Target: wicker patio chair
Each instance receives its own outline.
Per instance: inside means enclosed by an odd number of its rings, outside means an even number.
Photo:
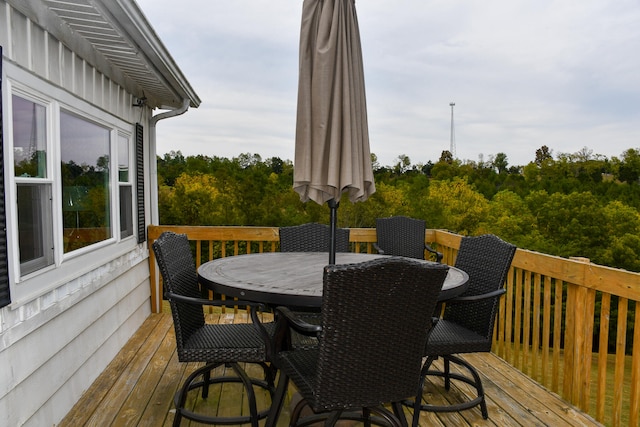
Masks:
[[[308,223],[297,226],[285,227],[279,227],[280,247],[280,252],[329,252],[330,244],[330,228],[328,225],[316,223]],[[349,252],[349,229],[339,228],[336,231],[336,252]]]
[[[424,347],[433,320],[432,316],[439,292],[447,274],[448,266],[441,264],[428,264],[402,257],[389,257],[356,264],[332,265],[325,266],[321,325],[303,324],[288,308],[278,307],[278,338],[286,335],[287,328],[317,332],[319,345],[311,349],[277,352],[274,361],[281,375],[266,426],[276,424],[290,378],[303,398],[293,409],[289,426],[300,425],[325,420],[331,426],[339,419],[370,421],[379,424],[383,421],[394,426],[407,425],[400,401],[414,395],[418,383]],[[312,415],[300,418],[302,410],[309,406],[313,411]],[[393,412],[381,406],[385,403],[392,403]]]
[[[390,255],[407,257],[419,259],[424,259],[424,253],[425,249],[434,255],[437,262],[441,261],[443,254],[437,251],[425,243],[425,237],[426,225],[425,221],[404,216],[395,216],[387,218],[378,218],[376,221],[376,228],[377,242],[373,245],[379,253]]]
[[[244,301],[233,301],[234,305],[249,306],[253,323],[242,324],[206,324],[202,306],[222,306],[230,302],[203,299],[199,288],[196,270],[187,235],[164,232],[153,244],[153,248],[163,280],[165,295],[170,304],[175,330],[178,357],[180,362],[205,362],[205,366],[194,371],[186,380],[175,396],[176,411],[173,426],[179,426],[182,417],[203,423],[214,424],[238,424],[251,423],[254,427],[258,427],[258,420],[266,417],[269,408],[264,408],[258,411],[253,385],[268,390],[273,397],[274,387],[274,368],[266,363],[269,359],[275,326],[274,322],[260,323],[257,312],[261,307],[257,304]],[[242,383],[245,388],[250,414],[225,417],[202,415],[184,407],[188,392],[193,389],[201,388],[202,398],[207,399],[210,385],[228,382]],[[250,378],[238,362],[257,363],[263,368],[264,378]],[[221,365],[231,368],[236,376],[211,376],[212,370]]]
[[[298,226],[280,227],[279,231],[281,252],[329,252],[330,238],[330,228],[328,225],[316,223],[307,223]],[[292,345],[296,348],[312,347],[318,344],[316,336],[308,336],[291,330],[291,335]],[[336,252],[349,252],[349,229],[339,228],[336,231]],[[320,314],[307,309],[298,309],[297,314],[304,319],[305,322],[317,324],[320,322]]]
[[[418,425],[420,410],[436,412],[456,412],[480,405],[483,418],[487,420],[488,414],[481,379],[473,366],[455,354],[486,352],[491,352],[492,337],[499,299],[505,291],[503,286],[517,247],[493,235],[484,235],[475,237],[463,237],[456,259],[455,266],[467,272],[469,276],[469,287],[462,295],[446,302],[444,313],[433,329],[427,343],[426,350],[427,359],[421,373],[421,383],[415,398],[403,403],[414,408],[413,427]],[[449,391],[451,379],[462,381],[474,387],[478,396],[466,402],[448,405],[434,405],[421,403],[425,378],[431,375],[444,377],[445,387]],[[455,373],[450,371],[450,362],[465,368],[471,376]],[[444,371],[430,370],[432,364],[439,356],[443,358]]]

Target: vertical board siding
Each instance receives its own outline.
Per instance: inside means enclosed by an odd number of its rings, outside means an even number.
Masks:
[[[11,49],[10,51],[11,59],[26,68],[29,68],[30,48],[29,43],[29,35],[28,30],[29,22],[27,18],[16,10],[11,8],[9,13],[11,26],[9,28],[11,32],[10,38],[11,42]]]
[[[47,33],[38,26],[34,24],[30,25],[31,43],[30,49],[31,63],[31,67],[33,71],[40,75],[46,76],[48,64],[47,63]]]

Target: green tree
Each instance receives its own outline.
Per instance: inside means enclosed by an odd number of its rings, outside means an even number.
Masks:
[[[546,145],[543,145],[542,147],[536,150],[534,163],[539,166],[541,166],[546,162],[553,159],[552,152]]]
[[[622,157],[622,161],[619,167],[619,179],[630,184],[635,183],[640,183],[640,152],[636,149],[628,149],[623,153]]]
[[[174,218],[184,225],[227,225],[234,224],[239,213],[235,208],[230,191],[221,191],[215,178],[211,175],[197,174],[191,175],[183,173],[176,180],[168,202],[170,217]]]
[[[606,159],[586,147],[574,154],[561,153],[555,161],[548,147],[544,146],[536,152],[536,160],[523,167],[517,166],[508,167],[506,153],[498,153],[488,162],[459,161],[445,150],[436,164],[419,162],[412,166],[407,156],[399,156],[396,167],[376,167],[375,174],[377,192],[365,202],[353,204],[344,196],[338,211],[338,222],[341,227],[375,227],[375,218],[396,215],[404,215],[425,219],[429,227],[446,229],[463,234],[493,233],[524,248],[561,256],[585,256],[597,263],[639,271],[638,214],[640,207],[640,154],[637,149],[626,150],[620,158]],[[294,164],[274,157],[264,160],[258,154],[244,153],[234,158],[195,156],[184,157],[178,150],[158,159],[160,221],[164,224],[285,226],[311,222],[329,223],[329,208],[314,202],[302,203],[292,188]],[[62,164],[64,186],[103,187],[106,177],[102,166],[77,165],[71,162]],[[90,216],[81,220],[92,221],[104,216],[106,195],[92,194],[94,210],[81,213]],[[378,160],[372,154],[372,164]]]
[[[492,164],[493,168],[500,174],[506,173],[508,169],[508,162],[507,155],[504,153],[497,153],[493,159]]]
[[[481,228],[480,232],[495,234],[507,241],[511,242],[521,247],[529,247],[541,238],[537,228],[536,219],[523,199],[515,193],[506,189],[497,193],[489,203],[487,215]]]
[[[434,181],[429,188],[428,204],[431,208],[428,216],[431,227],[447,229],[463,235],[473,235],[478,231],[488,211],[488,201],[462,178],[456,178],[450,181]]]
[[[445,150],[443,151],[442,152],[440,158],[438,161],[438,162],[442,162],[452,164],[454,161],[453,155],[450,151],[446,150]]]
[[[396,164],[394,166],[394,171],[397,175],[401,175],[402,174],[410,168],[411,162],[410,157],[404,154],[402,154],[398,156]]]

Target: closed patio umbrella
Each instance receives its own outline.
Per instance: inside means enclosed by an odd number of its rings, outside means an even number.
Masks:
[[[348,192],[351,202],[364,201],[375,192],[375,187],[370,154],[362,55],[359,32],[354,0],[304,0],[300,39],[299,81],[294,168],[294,190],[299,193],[302,201],[312,200],[319,204],[329,203],[331,215],[331,229],[330,264],[335,263],[335,236],[338,203],[343,192]]]

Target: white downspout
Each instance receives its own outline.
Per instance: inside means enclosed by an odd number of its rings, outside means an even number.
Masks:
[[[184,99],[181,107],[176,109],[161,113],[151,117],[149,123],[150,127],[149,140],[149,160],[150,182],[150,198],[151,214],[150,223],[153,225],[159,225],[158,192],[157,163],[156,130],[156,126],[157,122],[163,119],[174,117],[183,114],[188,110],[190,103],[190,99]]]
[[[149,151],[150,191],[150,208],[151,213],[150,224],[155,225],[159,225],[158,192],[157,164],[156,129],[157,122],[163,119],[174,117],[182,114],[188,110],[190,103],[190,99],[184,99],[181,107],[173,110],[167,111],[151,117],[149,121],[150,132],[149,133]],[[160,289],[160,282],[157,278],[155,283],[151,284],[156,288],[156,296],[155,307],[161,307],[162,299],[162,289]],[[153,267],[156,269],[156,278],[160,277],[157,265]]]

